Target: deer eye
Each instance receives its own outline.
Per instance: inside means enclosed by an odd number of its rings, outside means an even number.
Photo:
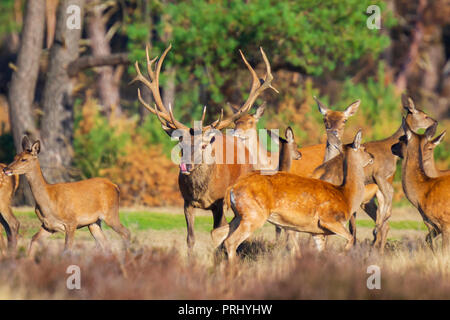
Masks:
[[[25,159],[21,159],[21,162],[26,162],[28,160]]]

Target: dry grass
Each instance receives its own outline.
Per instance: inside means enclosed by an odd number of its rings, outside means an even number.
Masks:
[[[119,237],[110,230],[106,230],[107,236],[114,244],[114,255],[105,255],[97,251],[88,233],[82,232],[77,236],[76,247],[71,256],[60,256],[64,240],[60,237],[53,237],[46,248],[33,259],[25,258],[23,249],[30,239],[22,238],[19,244],[21,248],[14,257],[0,257],[0,299],[206,299],[421,299],[425,298],[446,299],[450,297],[450,257],[442,255],[440,251],[434,254],[424,246],[424,231],[395,230],[391,236],[385,256],[381,257],[370,248],[371,229],[359,228],[358,235],[359,243],[353,251],[347,254],[343,253],[344,241],[335,236],[330,238],[326,252],[321,254],[312,249],[307,235],[301,237],[303,254],[301,258],[293,257],[285,250],[284,243],[275,243],[273,227],[269,226],[262,229],[240,248],[240,262],[234,267],[228,266],[220,253],[214,253],[208,232],[197,230],[195,252],[191,258],[186,257],[185,230],[135,230],[130,251],[126,253],[121,250]],[[67,267],[74,264],[81,267],[81,290],[70,290],[66,289]],[[374,264],[381,268],[381,290],[367,290],[367,267]]]

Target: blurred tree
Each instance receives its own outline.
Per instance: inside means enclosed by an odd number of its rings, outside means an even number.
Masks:
[[[69,173],[67,169],[71,166],[73,155],[72,145],[73,135],[73,96],[72,98],[73,85],[66,68],[68,64],[78,58],[79,54],[79,42],[81,35],[81,27],[69,29],[67,21],[68,17],[67,12],[68,5],[74,5],[79,7],[81,11],[79,18],[82,23],[83,16],[84,0],[61,0],[57,12],[56,28],[55,39],[51,48],[42,104],[44,113],[41,122],[42,147],[41,164],[45,178],[51,183],[66,181],[69,179]]]

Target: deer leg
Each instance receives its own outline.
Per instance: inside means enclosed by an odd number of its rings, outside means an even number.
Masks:
[[[350,250],[353,246],[353,241],[354,243],[353,237],[350,233],[344,226],[343,224],[337,221],[329,222],[324,221],[320,220],[319,223],[320,227],[324,228],[342,237],[347,240],[347,245],[346,243],[345,249],[346,251]]]
[[[393,195],[394,191],[392,185],[384,178],[375,177],[379,190],[382,196],[378,198],[379,193],[377,191],[377,197],[379,201],[379,210],[377,214],[376,229],[377,234],[375,243],[374,244],[375,247],[383,248],[385,244],[382,239],[386,240],[388,229],[384,225],[388,223],[387,221],[391,215],[391,211]]]
[[[448,229],[444,229],[440,232],[442,232],[442,251],[444,255],[445,255],[449,254],[450,244],[450,230]]]
[[[279,241],[281,234],[282,230],[283,229],[277,226],[275,226],[275,238],[277,242]]]
[[[194,225],[195,219],[194,210],[193,206],[185,202],[184,207],[184,212],[187,225],[187,239],[188,253],[190,254],[192,253],[195,242]]]
[[[115,211],[114,214],[111,214],[104,218],[103,221],[122,237],[125,249],[126,248],[128,248],[130,240],[130,231],[120,222],[119,215],[117,211]]]
[[[299,242],[299,232],[298,232],[291,230],[285,230],[287,238],[287,248],[291,253],[292,255],[301,257],[301,252]]]
[[[101,225],[101,221],[97,221],[97,222],[88,226],[89,230],[91,234],[95,240],[98,247],[99,247],[104,251],[110,251],[108,245],[107,240],[102,230]]]
[[[42,227],[41,228],[34,236],[33,236],[29,246],[27,255],[30,256],[34,256],[34,255],[36,251],[36,245],[39,244],[37,243],[42,244],[43,240],[49,237],[52,233],[46,230]]]
[[[63,254],[70,252],[73,246],[75,231],[76,230],[76,226],[70,225],[65,225],[65,244]]]
[[[349,232],[352,234],[354,243],[352,244],[356,244],[356,212],[351,215],[349,223]]]
[[[434,246],[433,239],[439,235],[440,233],[440,231],[435,228],[432,224],[427,221],[424,220],[424,224],[425,224],[428,230],[428,233],[425,239],[426,243],[429,245],[430,249],[434,252]]]
[[[13,250],[16,248],[17,244],[18,230],[19,232],[20,223],[14,215],[12,211],[10,206],[2,206],[0,209],[0,222],[3,226],[5,230],[7,235],[8,245],[9,250]]]
[[[223,206],[223,199],[220,199],[214,204],[212,208],[213,216],[214,224],[213,222],[213,227],[214,229],[219,227],[227,225],[228,223],[225,216]]]
[[[235,261],[236,257],[236,251],[239,245],[249,237],[253,232],[255,230],[263,225],[266,219],[261,219],[262,221],[255,223],[241,219],[236,229],[225,239],[224,244],[227,252],[228,260],[231,264]],[[260,214],[256,214],[257,217]]]
[[[311,235],[315,243],[317,250],[320,252],[324,251],[326,243],[326,239],[325,235],[321,234],[313,234]]]

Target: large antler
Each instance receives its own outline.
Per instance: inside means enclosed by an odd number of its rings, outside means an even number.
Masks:
[[[146,49],[147,70],[150,80],[143,76],[137,61],[135,64],[137,75],[131,82],[140,81],[152,91],[156,107],[152,107],[144,101],[138,88],[138,96],[139,100],[151,113],[156,114],[164,130],[169,133],[176,129],[181,129],[188,130],[189,128],[178,121],[174,117],[170,104],[168,109],[163,104],[159,89],[159,77],[163,61],[171,47],[171,45],[165,50],[156,64],[155,70],[151,69],[157,58],[150,60],[147,44]],[[201,121],[202,127],[202,131],[206,131],[211,129],[215,129],[219,130],[229,126],[229,125],[242,116],[249,110],[257,98],[265,89],[270,88],[279,93],[271,84],[273,78],[269,61],[262,48],[260,48],[261,53],[266,66],[266,74],[264,79],[259,79],[256,73],[246,59],[240,49],[240,54],[251,74],[253,79],[251,90],[249,96],[244,104],[228,119],[222,120],[223,116],[223,108],[221,111],[219,118],[210,125],[203,127],[203,123],[206,113],[206,107],[204,107]]]
[[[271,84],[273,77],[271,71],[271,67],[268,58],[261,46],[260,49],[264,62],[266,66],[266,73],[264,79],[260,79],[254,70],[246,59],[242,51],[240,49],[239,51],[243,60],[246,65],[252,76],[252,84],[251,88],[250,93],[246,101],[232,116],[225,120],[222,120],[223,114],[223,108],[221,112],[219,119],[212,123],[210,126],[203,128],[203,131],[213,128],[219,130],[229,126],[232,123],[247,113],[257,98],[262,92],[268,88],[272,88],[275,92],[280,93]]]
[[[169,108],[166,108],[163,103],[160,93],[159,86],[159,77],[162,65],[163,62],[168,52],[172,48],[170,44],[163,53],[156,64],[154,71],[152,67],[158,57],[156,57],[150,61],[148,44],[146,47],[146,53],[147,71],[150,79],[148,79],[142,75],[137,60],[135,63],[135,67],[137,75],[131,82],[139,81],[151,90],[155,102],[155,106],[154,108],[145,102],[141,95],[140,89],[138,89],[138,96],[139,100],[151,113],[156,114],[164,130],[169,133],[176,129],[183,129],[188,130],[189,128],[175,119],[171,105],[169,103]]]

